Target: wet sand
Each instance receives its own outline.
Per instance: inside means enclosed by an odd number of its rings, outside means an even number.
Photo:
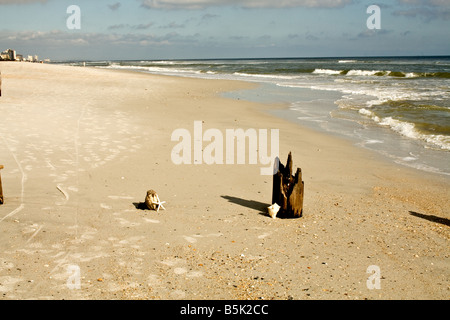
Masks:
[[[5,204],[0,206],[0,298],[5,299],[393,299],[449,299],[449,178],[392,164],[375,153],[356,147],[349,141],[299,126],[268,114],[272,106],[221,97],[219,93],[255,86],[245,82],[180,78],[89,68],[22,63],[0,63],[2,75],[2,95],[0,99],[0,163],[6,167],[1,171]],[[279,129],[281,161],[292,151],[295,168],[301,166],[305,183],[304,216],[299,219],[271,219],[265,212],[271,201],[272,177],[260,175],[261,164],[224,165],[175,165],[170,157],[176,142],[170,140],[173,131],[182,127],[194,133],[194,121],[201,121],[204,129]],[[157,191],[166,209],[159,212],[137,208],[150,188]],[[370,265],[380,269],[380,288],[373,288],[372,274],[367,272]]]

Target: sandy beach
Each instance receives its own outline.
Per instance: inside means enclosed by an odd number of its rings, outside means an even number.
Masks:
[[[375,153],[355,146],[349,141],[299,126],[269,114],[268,110],[284,107],[224,98],[220,93],[257,86],[246,82],[159,76],[142,73],[56,65],[1,62],[2,83],[0,105],[0,165],[5,202],[0,208],[0,299],[250,299],[254,300],[361,299],[450,299],[449,236],[450,178],[397,165]],[[279,129],[279,147],[282,163],[292,151],[294,166],[302,169],[305,188],[303,217],[298,219],[272,219],[265,213],[272,196],[272,177],[260,175],[261,164],[175,165],[170,156],[175,143],[170,136],[178,127],[194,132],[194,121],[202,121],[203,129]],[[164,203],[165,210],[154,211],[137,208],[149,189],[154,189]],[[378,266],[380,286],[370,288],[370,266]]]

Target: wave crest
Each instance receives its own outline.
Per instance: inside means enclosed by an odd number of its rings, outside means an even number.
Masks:
[[[398,120],[391,117],[387,117],[381,118],[375,115],[375,113],[371,111],[364,108],[359,109],[360,114],[370,118],[379,125],[383,126],[388,127],[392,130],[406,137],[411,138],[417,140],[421,140],[438,147],[443,150],[450,150],[450,137],[445,135],[440,135],[428,134],[422,133],[416,129],[415,125],[412,123]]]

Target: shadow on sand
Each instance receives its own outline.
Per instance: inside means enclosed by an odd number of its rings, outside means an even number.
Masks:
[[[270,204],[265,203],[253,200],[249,200],[231,196],[229,196],[221,195],[222,198],[227,200],[232,203],[240,205],[244,207],[245,207],[259,211],[259,214],[270,218],[267,209],[270,205]],[[277,216],[277,218],[284,219],[291,219],[292,217]]]
[[[252,200],[248,200],[236,197],[230,196],[226,196],[222,195],[221,197],[227,200],[232,203],[233,203],[249,208],[263,212],[265,212],[267,207],[269,206],[269,204],[257,201]]]
[[[141,210],[150,210],[145,203],[146,202],[133,202],[133,206],[134,205],[136,209]]]
[[[413,216],[417,217],[430,221],[437,223],[444,224],[442,225],[450,226],[450,220],[448,219],[432,215],[428,215],[419,213],[413,211],[409,211],[409,213]]]

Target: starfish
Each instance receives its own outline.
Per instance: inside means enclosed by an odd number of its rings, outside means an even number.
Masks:
[[[157,201],[155,202],[156,201],[152,201],[152,203],[157,205],[157,210],[155,211],[159,212],[160,207],[165,210],[165,209],[163,205],[163,204],[167,202],[163,201],[161,202],[159,197],[160,196],[156,195]]]

